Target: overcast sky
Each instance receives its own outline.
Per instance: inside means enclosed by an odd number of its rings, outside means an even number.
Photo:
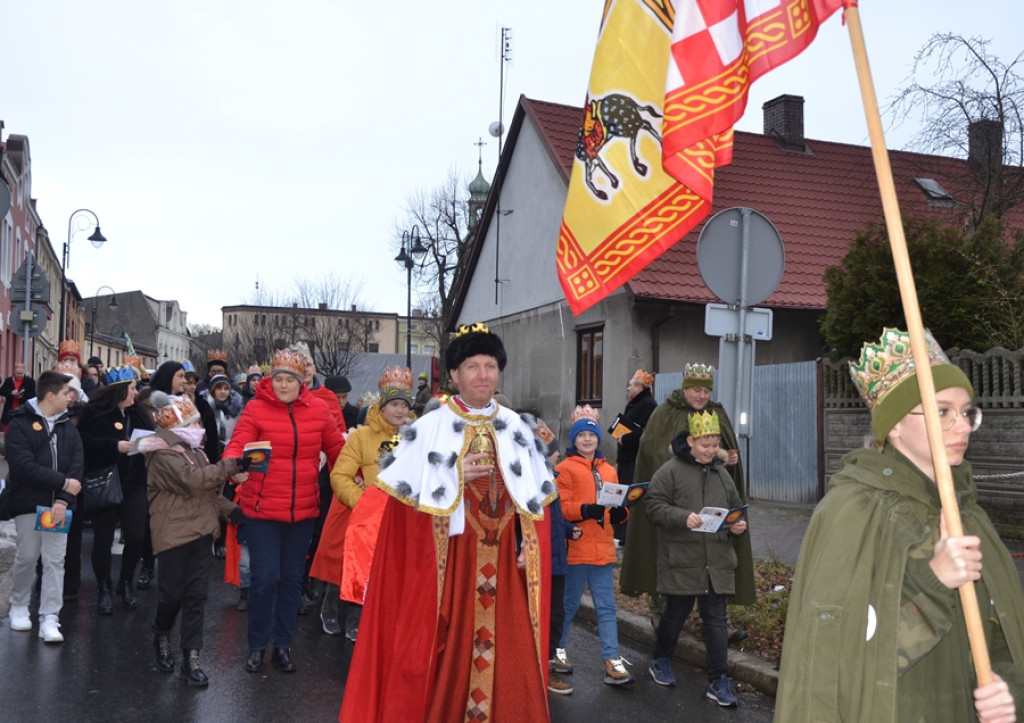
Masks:
[[[405,314],[405,272],[395,263],[392,233],[411,195],[439,186],[453,167],[469,178],[476,173],[478,137],[485,138],[483,173],[490,180],[497,162],[497,143],[486,131],[499,114],[499,27],[513,28],[513,58],[506,75],[504,120],[508,126],[520,94],[554,103],[583,104],[603,0],[461,0],[365,2],[350,0],[181,0],[173,3],[130,0],[35,0],[6,4],[0,46],[0,116],[9,132],[29,136],[33,165],[33,197],[59,257],[72,211],[85,207],[97,212],[108,243],[96,251],[81,232],[72,241],[68,275],[88,297],[104,285],[179,301],[192,323],[220,324],[220,306],[251,302],[257,280],[265,288],[286,292],[296,279],[330,273],[365,281],[361,301],[373,310]],[[932,33],[952,31],[991,38],[994,51],[1008,62],[1021,51],[1024,4],[1016,0],[862,0],[861,11],[879,101],[883,104],[906,76],[914,55]],[[761,104],[783,92],[805,96],[805,134],[811,138],[867,144],[848,35],[838,15],[832,16],[809,51],[755,83],[740,130],[761,132]],[[911,129],[903,128],[887,137],[890,148],[903,146]]]

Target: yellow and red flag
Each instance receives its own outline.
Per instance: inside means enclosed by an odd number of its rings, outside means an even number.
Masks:
[[[558,275],[573,313],[578,314],[612,293],[699,223],[710,212],[715,168],[731,162],[733,125],[742,115],[752,81],[798,54],[814,39],[818,26],[847,0],[606,0],[557,248]]]

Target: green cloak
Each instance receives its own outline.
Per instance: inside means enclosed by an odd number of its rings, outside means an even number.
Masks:
[[[802,545],[789,605],[774,720],[787,723],[803,721],[975,721],[972,697],[976,683],[958,593],[943,586],[926,565],[938,533],[940,504],[936,485],[899,453],[887,445],[882,452],[866,448],[849,454],[814,513]],[[1013,561],[977,500],[969,462],[952,469],[965,534],[980,536],[983,555],[982,579],[976,584],[985,636],[994,671],[1008,683],[1020,714],[1024,691],[1024,600]]]
[[[679,431],[687,428],[689,415],[698,411],[687,403],[682,389],[677,389],[653,412],[641,437],[633,482],[649,482],[660,467],[673,456],[670,446],[671,440]],[[657,535],[655,526],[647,518],[643,504],[631,507],[620,577],[620,588],[623,593],[634,596],[646,592],[654,595],[657,588]],[[732,538],[738,561],[736,572],[736,592],[730,603],[748,605],[757,601],[749,530],[747,534]],[[723,407],[716,402],[709,402],[704,410],[717,412],[720,420],[722,449],[739,450],[738,441]],[[744,503],[748,501],[742,458],[737,465],[727,468]]]

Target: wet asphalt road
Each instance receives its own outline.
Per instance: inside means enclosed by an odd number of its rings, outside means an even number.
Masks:
[[[11,632],[7,616],[0,624],[0,721],[14,723],[57,720],[94,721],[336,721],[354,645],[341,638],[324,635],[315,612],[300,618],[292,650],[299,672],[285,675],[269,665],[258,675],[248,674],[242,666],[247,652],[245,615],[236,611],[237,588],[220,582],[222,565],[216,563],[210,583],[204,635],[203,666],[212,681],[207,689],[188,688],[179,672],[164,674],[155,670],[149,628],[155,611],[156,587],[138,593],[140,604],[134,612],[122,608],[118,598],[113,616],[100,616],[95,609],[95,588],[88,559],[91,532],[85,531],[82,597],[78,602],[65,604],[61,617],[64,644],[47,646],[37,636],[37,626],[30,632]],[[620,638],[621,655],[631,662],[636,684],[618,689],[603,684],[599,641],[592,625],[575,623],[568,644],[577,671],[567,678],[576,686],[573,696],[549,696],[553,721],[568,723],[579,721],[752,721],[771,721],[773,700],[748,689],[739,691],[741,709],[723,709],[704,697],[705,677],[702,670],[677,662],[674,668],[680,685],[670,689],[655,685],[648,675],[649,651]],[[177,646],[176,630],[171,642]]]

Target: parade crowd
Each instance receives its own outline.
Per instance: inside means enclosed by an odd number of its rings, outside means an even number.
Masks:
[[[319,613],[323,631],[354,642],[339,721],[548,721],[548,694],[572,695],[573,658],[600,654],[605,685],[628,686],[636,679],[619,653],[614,571],[624,542],[619,588],[625,594],[650,593],[655,640],[646,671],[659,686],[675,686],[672,659],[683,625],[697,607],[706,651],[707,698],[722,707],[737,708],[727,669],[728,643],[746,634],[729,626],[726,603],[745,605],[755,601],[745,474],[735,433],[724,409],[711,399],[715,369],[704,363],[686,363],[682,386],[657,405],[652,394],[653,375],[641,369],[627,383],[628,404],[613,420],[588,405],[574,405],[563,442],[541,418],[520,411],[497,390],[508,356],[500,337],[479,324],[461,327],[445,351],[446,384],[435,394],[427,377],[399,367],[382,368],[377,391],[350,403],[346,377],[318,375],[312,355],[303,346],[275,351],[271,365],[231,377],[226,353],[210,351],[204,376],[188,362],[166,361],[150,376],[132,356],[108,370],[94,358],[83,364],[75,341],[62,342],[58,365],[33,381],[20,367],[1,387],[9,479],[0,499],[0,516],[15,520],[17,539],[9,628],[29,633],[38,589],[37,631],[44,644],[62,643],[60,608],[80,596],[83,527],[91,525],[96,610],[104,616],[138,607],[137,589],[156,585],[158,602],[152,629],[153,666],[200,689],[210,685],[201,660],[206,592],[216,557],[224,559],[224,582],[239,587],[237,609],[246,615],[248,654],[239,665],[256,674],[269,665],[285,674],[298,671],[292,640],[299,614]],[[870,445],[849,454],[812,518],[796,573],[785,639],[776,720],[1013,720],[1024,697],[1024,602],[1013,563],[978,503],[966,451],[970,434],[982,423],[970,382],[929,336],[936,396],[966,532],[950,537],[941,516],[914,365],[904,333],[890,328],[850,368],[873,419]],[[985,639],[992,657],[993,679],[981,685],[971,663],[957,590],[970,581],[980,589]],[[586,588],[593,598],[601,651],[568,650],[568,633]],[[118,528],[125,544],[115,579],[112,550]],[[615,466],[601,451],[617,446]]]

